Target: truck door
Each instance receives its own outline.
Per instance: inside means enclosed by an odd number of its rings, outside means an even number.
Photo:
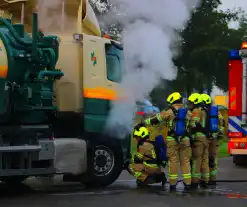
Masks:
[[[118,95],[116,90],[118,84],[121,80],[122,76],[122,66],[123,56],[121,48],[113,45],[110,40],[101,39],[90,36],[84,35],[83,44],[83,85],[84,107],[84,122],[85,130],[91,132],[100,132],[104,129],[105,125],[110,109],[112,101],[116,100]]]

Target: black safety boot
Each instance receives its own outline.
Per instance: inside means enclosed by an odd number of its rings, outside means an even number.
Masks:
[[[143,182],[137,179],[136,182],[137,186],[140,187],[143,185]]]
[[[136,180],[137,187],[148,187],[148,184],[142,181],[138,180]]]
[[[170,185],[170,192],[175,192],[176,190],[176,185]]]
[[[208,188],[208,183],[202,180],[201,182],[200,180],[200,188],[205,188],[203,189]]]
[[[138,187],[146,187],[150,184],[154,184],[155,182],[154,178],[152,177],[154,176],[149,176],[144,180],[146,181],[142,181],[138,180],[136,182]]]
[[[198,189],[198,183],[191,183],[191,189],[194,190]]]
[[[161,183],[162,187],[163,185],[164,187],[167,182],[166,176],[162,181]]]
[[[166,184],[167,180],[164,172],[160,173],[155,176],[155,179],[156,183],[160,183],[161,181],[162,185],[163,186]]]
[[[209,186],[211,187],[215,187],[217,185],[215,180],[210,180],[208,183]]]
[[[191,185],[184,184],[184,190],[187,191],[191,191],[192,189]]]

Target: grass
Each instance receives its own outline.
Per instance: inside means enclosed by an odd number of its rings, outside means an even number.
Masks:
[[[227,140],[223,140],[220,144],[219,149],[219,156],[217,157],[221,158],[224,157],[228,157],[229,156],[228,151],[228,145]]]
[[[230,156],[228,154],[228,149],[227,140],[225,139],[221,141],[220,144],[219,149],[219,153],[218,157],[221,158]],[[136,143],[132,138],[131,141],[132,139],[131,146],[131,153],[133,153],[133,155],[136,151]]]

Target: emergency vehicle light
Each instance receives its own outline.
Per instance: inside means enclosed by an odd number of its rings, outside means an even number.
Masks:
[[[247,49],[247,42],[243,42],[241,45],[242,50],[243,49]]]
[[[144,112],[137,112],[136,114],[140,115],[144,115]]]
[[[82,34],[74,33],[73,35],[73,39],[77,41],[82,41],[83,39],[83,35]]]
[[[236,59],[240,58],[239,51],[240,50],[231,50],[230,49],[229,54],[230,59],[235,59],[238,58]]]
[[[109,34],[105,34],[103,37],[107,39],[111,39],[111,38]]]
[[[238,138],[243,137],[243,133],[241,132],[229,132],[228,135],[228,137],[234,138]]]

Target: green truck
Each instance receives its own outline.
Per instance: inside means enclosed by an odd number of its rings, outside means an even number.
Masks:
[[[119,43],[101,36],[100,31],[93,12],[88,2],[82,1],[78,11],[78,17],[82,17],[78,21],[78,29],[74,35],[66,33],[46,35],[38,31],[38,13],[33,14],[32,34],[25,33],[23,24],[13,24],[10,19],[0,18],[0,181],[8,183],[19,183],[32,176],[49,176],[59,174],[64,174],[64,181],[73,181],[80,182],[89,186],[106,186],[114,182],[122,172],[125,161],[129,159],[130,153],[130,135],[121,140],[104,132],[105,126],[111,106],[111,102],[118,98],[116,88],[120,81],[124,70],[123,59],[123,48]]]

